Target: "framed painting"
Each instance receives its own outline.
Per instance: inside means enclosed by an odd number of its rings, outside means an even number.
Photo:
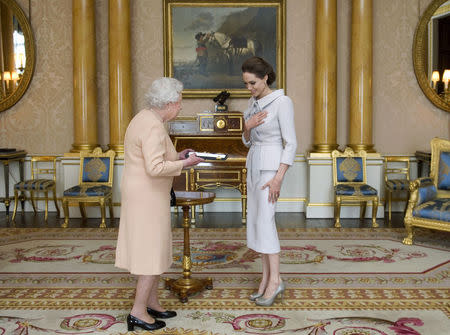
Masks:
[[[285,88],[285,0],[260,1],[200,0],[163,0],[164,14],[164,75],[180,80],[184,85],[183,97],[190,98],[213,97],[224,90],[230,92],[232,97],[248,97],[249,93],[245,88],[242,80],[241,65],[246,59],[256,55],[262,57],[272,65],[277,75],[277,80],[270,86],[274,89]]]

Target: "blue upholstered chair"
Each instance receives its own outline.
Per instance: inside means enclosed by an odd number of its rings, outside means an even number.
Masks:
[[[45,211],[44,220],[47,221],[48,217],[48,204],[49,196],[48,192],[52,191],[52,197],[59,217],[60,210],[57,203],[56,190],[56,164],[57,156],[31,156],[31,179],[19,182],[14,185],[14,193],[15,201],[12,219],[13,221],[15,220],[18,204],[20,198],[19,194],[20,192],[24,198],[27,191],[30,195],[30,199],[35,215],[37,212],[35,200],[45,200]],[[42,192],[45,196],[42,198],[36,198],[35,195]],[[24,209],[22,205],[22,213]]]
[[[377,190],[371,186],[367,184],[366,169],[366,152],[362,150],[355,153],[351,148],[347,147],[343,153],[337,150],[332,151],[333,169],[333,177],[335,200],[335,227],[341,227],[340,220],[340,211],[342,202],[346,202],[359,203],[360,207],[360,219],[364,220],[367,202],[372,201],[372,227],[378,227],[376,216],[378,205],[378,197]]]
[[[83,220],[86,220],[85,203],[99,203],[101,210],[101,228],[106,228],[105,217],[105,204],[109,205],[111,223],[114,219],[113,212],[112,196],[113,170],[115,153],[112,149],[104,153],[99,146],[91,152],[80,152],[80,161],[79,184],[64,191],[62,200],[65,218],[62,227],[67,227],[69,219],[69,203],[74,202],[78,203]]]
[[[400,200],[408,202],[409,196],[410,174],[410,161],[409,157],[401,156],[384,156],[384,168],[385,190],[385,202],[388,209],[388,221],[390,225],[391,223],[392,201],[400,201]],[[393,198],[393,195],[401,192],[406,193],[406,199],[402,198]]]
[[[407,232],[407,236],[403,239],[403,243],[408,244],[413,244],[413,227],[420,227],[445,231],[450,231],[450,141],[445,139],[435,138],[431,142],[431,153],[430,176],[419,178],[413,181],[410,186],[410,198],[405,217],[405,225]]]

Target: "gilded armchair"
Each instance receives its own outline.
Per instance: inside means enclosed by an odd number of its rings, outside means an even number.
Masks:
[[[35,215],[37,212],[37,208],[35,204],[35,200],[45,200],[45,209],[44,220],[47,221],[48,217],[48,209],[49,191],[52,191],[52,197],[59,217],[60,210],[57,203],[56,188],[56,164],[57,156],[31,156],[31,179],[19,182],[14,185],[14,194],[15,202],[12,220],[15,221],[19,198],[24,197],[26,192],[30,193],[29,201],[30,199]],[[44,198],[37,198],[34,196],[38,193],[44,193]],[[22,205],[22,213],[24,209]],[[18,196],[20,192],[22,195]]]
[[[419,227],[445,231],[450,231],[450,141],[445,139],[435,138],[431,142],[431,153],[430,176],[419,178],[410,183],[410,197],[405,217],[405,227],[407,231],[407,236],[403,239],[403,243],[411,245],[413,241],[414,232],[412,227]]]
[[[354,152],[351,148],[347,147],[343,153],[337,150],[332,151],[333,171],[333,178],[335,201],[335,209],[334,213],[335,219],[335,228],[341,227],[340,220],[340,216],[341,204],[344,202],[359,203],[360,207],[360,219],[364,220],[367,202],[372,201],[372,226],[377,228],[376,217],[378,206],[378,194],[376,189],[367,184],[366,167],[366,159],[367,153],[362,150],[358,152]]]
[[[69,203],[74,202],[78,203],[83,220],[86,219],[85,203],[99,203],[101,211],[101,229],[106,227],[105,219],[106,215],[105,210],[105,205],[108,204],[110,213],[110,220],[113,221],[114,217],[113,212],[112,195],[113,173],[115,152],[111,149],[104,153],[99,146],[91,152],[80,152],[80,161],[79,184],[64,191],[62,200],[65,218],[62,227],[67,227],[69,220]]]

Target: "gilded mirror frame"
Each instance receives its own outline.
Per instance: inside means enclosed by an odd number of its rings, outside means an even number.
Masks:
[[[433,0],[423,14],[421,18],[415,32],[413,46],[413,62],[415,74],[420,87],[428,99],[436,106],[443,110],[450,112],[450,103],[441,98],[431,86],[427,75],[428,63],[427,65],[428,54],[428,24],[431,18],[437,9],[448,0]]]
[[[18,102],[22,97],[28,88],[34,73],[35,65],[35,59],[36,55],[34,38],[29,21],[22,9],[15,0],[0,0],[1,3],[3,3],[10,8],[16,17],[24,35],[26,59],[25,68],[21,80],[16,90],[5,98],[0,101],[0,112],[7,110]]]

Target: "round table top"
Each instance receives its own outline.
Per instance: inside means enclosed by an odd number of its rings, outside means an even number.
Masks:
[[[215,193],[211,192],[189,191],[175,191],[176,199],[176,204],[177,206],[198,205],[209,203],[214,201],[215,195]]]

